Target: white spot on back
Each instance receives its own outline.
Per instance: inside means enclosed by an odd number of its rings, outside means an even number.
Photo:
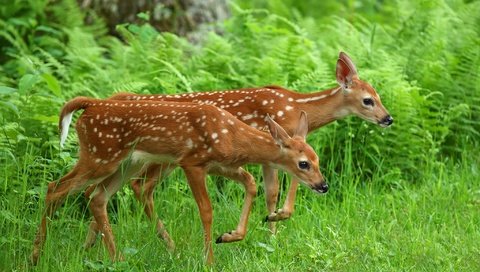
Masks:
[[[187,148],[192,149],[193,147],[193,143],[192,138],[191,140],[190,138],[186,140],[186,144]]]
[[[244,120],[248,120],[254,118],[254,115],[253,114],[249,114],[244,116],[243,115],[242,120],[246,121]]]

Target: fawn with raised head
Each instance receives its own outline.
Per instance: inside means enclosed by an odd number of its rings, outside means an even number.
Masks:
[[[238,226],[234,231],[225,233],[218,238],[217,242],[230,242],[243,239],[247,229],[247,221],[256,192],[256,186],[254,178],[240,166],[249,163],[258,163],[287,171],[313,190],[320,193],[326,192],[328,188],[320,171],[318,158],[315,152],[304,140],[308,130],[308,122],[305,112],[297,112],[295,133],[292,138],[269,116],[264,117],[270,133],[260,131],[245,124],[226,111],[211,105],[203,105],[192,103],[140,101],[142,102],[102,100],[79,97],[65,104],[60,115],[61,144],[65,141],[73,112],[84,109],[76,124],[80,150],[78,161],[72,170],[58,181],[49,183],[46,198],[46,207],[34,243],[32,261],[36,264],[46,238],[46,230],[49,219],[67,196],[88,187],[89,207],[95,220],[93,227],[100,231],[111,258],[115,260],[122,258],[116,249],[113,235],[108,218],[106,207],[109,197],[121,188],[123,182],[142,171],[150,164],[163,165],[162,170],[167,171],[168,165],[180,166],[184,172],[197,204],[204,230],[206,257],[207,263],[213,262],[213,253],[211,241],[212,207],[208,196],[205,177],[207,173],[229,177],[242,184],[246,191],[244,204]]]
[[[115,100],[134,100],[177,101],[193,102],[201,104],[211,104],[226,110],[243,122],[255,128],[262,130],[266,128],[265,115],[276,116],[276,120],[288,133],[292,134],[297,126],[299,111],[305,111],[308,115],[308,130],[312,131],[331,122],[352,114],[384,127],[391,126],[393,119],[383,105],[378,94],[372,86],[358,77],[357,70],[351,59],[345,53],[340,52],[336,67],[336,78],[339,86],[324,91],[308,94],[295,92],[276,86],[223,91],[189,93],[173,95],[139,95],[127,93],[114,94],[110,99]],[[279,190],[276,170],[267,165],[263,165],[263,172],[268,214],[266,220],[270,222],[270,229],[275,232],[274,221],[284,220],[290,217],[293,212],[298,180],[293,178],[283,207],[275,212]],[[151,220],[155,218],[153,207],[153,191],[156,184],[159,180],[158,175],[168,175],[160,165],[152,165],[144,175],[147,180],[139,179],[132,182],[136,198],[144,204],[146,214]],[[157,222],[157,231],[161,237],[168,236],[165,232],[160,221]]]

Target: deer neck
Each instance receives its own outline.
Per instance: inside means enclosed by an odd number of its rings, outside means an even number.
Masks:
[[[306,112],[308,116],[309,126],[310,131],[330,123],[336,120],[344,117],[351,112],[345,104],[344,94],[339,86],[334,88],[319,92],[307,94],[299,94],[295,100],[298,109]]]
[[[254,128],[248,127],[248,132],[244,136],[236,137],[235,141],[234,146],[235,153],[240,154],[237,156],[237,161],[243,164],[247,163],[270,164],[277,164],[280,160],[282,156],[283,152],[281,149],[273,139],[269,133],[260,131]],[[248,154],[248,156],[244,156],[244,154]]]

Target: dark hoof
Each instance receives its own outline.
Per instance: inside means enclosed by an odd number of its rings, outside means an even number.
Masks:
[[[269,218],[269,216],[267,215],[264,220],[264,223],[266,223],[270,221]]]
[[[222,236],[221,236],[217,238],[215,242],[216,244],[223,243]]]

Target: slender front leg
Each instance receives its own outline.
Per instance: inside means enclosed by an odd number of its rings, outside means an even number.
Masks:
[[[269,215],[275,213],[276,206],[278,199],[279,189],[278,176],[278,172],[277,170],[266,165],[262,166],[263,173],[264,183],[266,198],[266,202],[267,208]],[[276,227],[275,222],[269,222],[269,228],[272,234],[276,234]],[[265,220],[270,221],[268,215]]]
[[[204,246],[206,262],[208,264],[212,264],[214,259],[213,258],[213,252],[211,240],[211,229],[213,218],[213,213],[211,204],[206,186],[206,172],[204,168],[200,167],[181,167],[183,168],[194,197],[196,201],[199,211],[204,230]]]
[[[255,180],[254,180],[253,176],[242,168],[237,168],[232,170],[222,169],[219,171],[215,171],[214,175],[215,174],[221,175],[232,179],[242,184],[245,188],[245,197],[244,204],[240,218],[239,224],[237,226],[236,230],[226,233],[217,238],[216,243],[220,243],[233,242],[243,240],[246,234],[249,215],[257,192]]]
[[[294,211],[294,207],[296,195],[296,193],[299,183],[297,179],[293,178],[292,177],[291,185],[288,192],[285,202],[282,208],[272,213],[267,216],[267,220],[271,222],[284,220],[290,218]]]

